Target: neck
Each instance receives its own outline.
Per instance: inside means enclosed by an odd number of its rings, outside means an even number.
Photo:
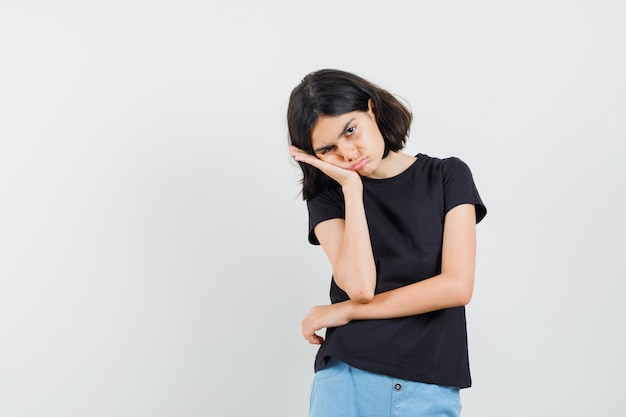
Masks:
[[[370,175],[367,177],[374,179],[383,179],[392,177],[398,175],[407,169],[411,165],[414,163],[417,158],[402,152],[391,152],[383,159],[382,159],[377,169]]]

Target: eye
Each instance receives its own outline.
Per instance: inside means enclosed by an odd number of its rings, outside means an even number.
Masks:
[[[350,136],[355,132],[356,128],[356,126],[353,126],[349,127],[346,131],[346,136]]]
[[[326,154],[334,149],[334,147],[333,145],[329,145],[329,146],[323,148],[318,151],[318,153],[323,155]]]

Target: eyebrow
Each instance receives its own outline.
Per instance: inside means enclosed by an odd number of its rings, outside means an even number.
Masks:
[[[344,133],[348,128],[350,124],[356,120],[356,118],[353,118],[347,122],[337,137],[338,140]],[[316,153],[331,145],[325,145],[314,149],[314,153]]]

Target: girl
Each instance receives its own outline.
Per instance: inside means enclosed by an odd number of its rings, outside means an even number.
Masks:
[[[414,156],[403,152],[412,119],[410,111],[388,92],[354,74],[336,70],[321,70],[307,75],[291,94],[288,109],[289,151],[303,170],[302,192],[309,211],[309,242],[321,245],[332,266],[330,293],[331,304],[312,308],[302,321],[302,333],[309,343],[320,345],[315,361],[315,376],[311,391],[310,417],[459,416],[461,407],[458,389],[471,386],[464,307],[471,299],[474,284],[476,224],[487,214],[467,165],[457,158],[438,159],[420,153]],[[317,332],[326,328],[325,339]]]

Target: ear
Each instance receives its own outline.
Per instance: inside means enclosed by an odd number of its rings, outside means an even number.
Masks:
[[[368,109],[367,113],[375,120],[377,120],[376,114],[375,114],[373,110],[375,106],[374,103],[374,102],[370,97],[368,100]]]

